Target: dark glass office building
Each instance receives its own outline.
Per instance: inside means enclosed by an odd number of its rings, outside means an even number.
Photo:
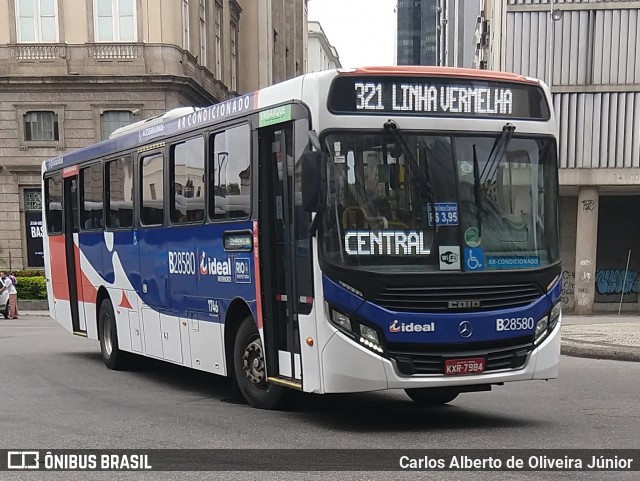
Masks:
[[[438,0],[398,0],[397,9],[397,65],[437,65],[436,47],[438,8]]]

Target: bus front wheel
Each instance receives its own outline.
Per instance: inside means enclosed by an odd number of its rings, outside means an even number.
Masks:
[[[234,346],[234,370],[239,389],[243,397],[251,406],[262,409],[276,409],[282,405],[286,394],[284,387],[267,382],[265,352],[254,320],[250,315],[242,323],[237,331]]]
[[[454,390],[441,388],[416,388],[414,389],[405,389],[406,394],[415,402],[423,406],[437,406],[446,404],[454,400],[460,393]]]
[[[125,367],[126,359],[126,353],[120,350],[118,344],[117,329],[113,307],[109,299],[105,299],[100,306],[99,322],[98,326],[100,335],[100,344],[103,361],[107,368],[114,370],[120,370]]]

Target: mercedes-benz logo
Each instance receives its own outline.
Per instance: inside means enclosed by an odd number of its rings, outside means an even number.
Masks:
[[[458,331],[462,338],[467,338],[471,336],[473,332],[473,328],[472,324],[468,321],[463,321],[459,324]]]

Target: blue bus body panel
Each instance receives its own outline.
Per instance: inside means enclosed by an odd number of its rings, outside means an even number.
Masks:
[[[88,232],[80,233],[79,238],[81,251],[98,275],[110,286],[114,283],[117,264],[121,264],[131,288],[136,291],[143,303],[156,311],[173,316],[223,323],[229,306],[234,299],[243,299],[256,317],[256,295],[253,252],[229,252],[224,250],[224,231],[252,231],[252,220],[227,223],[95,233]],[[105,237],[113,237],[113,245],[111,251]]]
[[[535,301],[525,306],[499,310],[462,313],[430,313],[394,312],[364,300],[323,275],[323,283],[325,299],[331,306],[341,310],[345,314],[351,314],[368,324],[379,328],[383,332],[387,342],[442,344],[457,343],[469,343],[501,340],[532,335],[535,329],[503,330],[497,331],[497,319],[532,318],[534,329],[536,322],[547,314],[555,302],[561,297],[561,283],[557,282],[551,290]],[[468,337],[461,336],[459,330],[462,321],[471,322],[472,334]],[[411,325],[412,332],[400,330],[404,326]],[[414,330],[416,325],[420,325],[421,333]],[[391,331],[392,325],[396,331]]]

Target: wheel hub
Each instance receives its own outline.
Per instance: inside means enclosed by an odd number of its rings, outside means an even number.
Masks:
[[[111,356],[113,348],[112,345],[111,329],[110,324],[111,320],[110,320],[109,316],[106,316],[103,323],[103,331],[102,333],[104,341],[104,345],[107,356]]]
[[[262,347],[259,339],[257,339],[246,346],[243,356],[243,369],[248,379],[255,384],[263,384],[266,382],[264,357]]]

